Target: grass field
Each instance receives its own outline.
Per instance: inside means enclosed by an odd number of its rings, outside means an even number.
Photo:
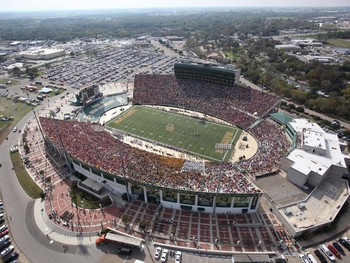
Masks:
[[[23,166],[22,163],[20,155],[18,152],[15,152],[10,155],[15,172],[18,180],[24,190],[31,198],[36,199],[41,197],[42,190],[41,189],[32,179]]]
[[[2,115],[10,117],[14,117],[12,121],[1,121],[0,119],[0,144],[6,138],[18,121],[22,119],[27,113],[31,111],[31,106],[27,105],[28,104],[18,102],[16,103],[3,97],[0,97],[0,116]]]
[[[17,85],[19,82],[20,81],[12,79],[4,78],[0,78],[0,84],[6,84],[10,86]],[[12,84],[8,84],[9,80],[11,83]]]
[[[135,106],[130,109],[121,115],[107,123],[106,127],[114,128],[145,139],[159,142],[191,152],[193,154],[209,160],[220,161],[223,156],[223,151],[215,149],[215,143],[232,144],[232,149],[240,136],[241,130],[236,127],[210,122],[204,123],[197,119],[172,113],[162,111],[146,107],[139,106]],[[231,155],[232,151],[231,149],[225,157],[226,162]]]
[[[350,41],[346,39],[328,39],[327,42],[332,45],[341,47],[346,48],[350,48]]]

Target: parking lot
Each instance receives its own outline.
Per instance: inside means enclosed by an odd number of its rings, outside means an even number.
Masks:
[[[116,47],[112,47],[107,49],[101,45],[87,45],[75,55],[70,57],[60,64],[56,65],[44,72],[43,78],[47,78],[51,84],[59,85],[64,83],[74,88],[78,88],[93,83],[103,84],[111,82],[126,81],[133,81],[132,77],[137,73],[146,73],[169,74],[173,72],[173,66],[177,59],[168,57],[165,55],[146,50],[128,49],[124,49]]]

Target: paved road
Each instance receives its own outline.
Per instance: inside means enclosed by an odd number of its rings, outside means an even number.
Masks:
[[[6,211],[7,217],[11,216],[12,220],[8,222],[12,236],[20,250],[33,262],[39,263],[54,262],[98,262],[100,257],[105,254],[101,251],[96,249],[94,245],[90,246],[70,246],[68,251],[64,254],[62,244],[55,242],[51,244],[44,234],[38,228],[34,220],[33,211],[33,207],[34,201],[28,197],[21,187],[13,170],[9,154],[9,148],[13,145],[18,143],[19,136],[19,132],[13,133],[11,132],[6,140],[0,145],[0,153],[2,166],[0,169],[0,184],[2,196]],[[32,111],[15,125],[21,130],[32,116]],[[10,93],[19,92],[19,87],[10,87]],[[20,85],[25,85],[22,80]]]
[[[321,113],[316,112],[312,110],[305,108],[305,112],[311,115],[314,115],[326,120],[330,121],[331,123],[334,119],[334,118],[327,116]],[[249,86],[257,90],[263,91],[262,90],[262,88],[258,86],[246,79],[242,77],[240,78],[240,82]],[[348,130],[350,130],[350,123],[344,122],[339,120],[340,124],[345,128]],[[303,106],[301,105],[300,105],[293,103],[297,106]]]

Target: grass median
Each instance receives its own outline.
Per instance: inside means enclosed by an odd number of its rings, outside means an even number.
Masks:
[[[41,198],[42,190],[39,186],[35,183],[27,172],[22,163],[20,155],[18,152],[16,152],[11,154],[11,158],[14,169],[18,180],[24,190],[28,195],[29,196],[34,199]]]

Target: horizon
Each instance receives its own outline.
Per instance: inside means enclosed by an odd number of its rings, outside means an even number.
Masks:
[[[193,0],[191,1],[179,0],[175,2],[171,1],[151,0],[146,3],[140,0],[134,0],[132,3],[128,2],[102,0],[97,3],[91,0],[80,0],[74,1],[62,0],[54,3],[40,0],[33,0],[29,2],[23,2],[19,0],[10,1],[6,0],[0,0],[0,4],[4,7],[0,12],[35,12],[58,11],[81,11],[104,10],[123,10],[128,9],[132,10],[153,9],[161,9],[168,8],[172,9],[195,8],[325,8],[350,7],[350,1],[346,0],[334,0],[330,5],[329,1],[321,0],[311,0],[307,1],[301,0],[289,1],[282,4],[280,0],[267,0],[263,2],[256,0],[247,0],[243,1],[239,0],[219,0],[215,1],[209,0]]]

